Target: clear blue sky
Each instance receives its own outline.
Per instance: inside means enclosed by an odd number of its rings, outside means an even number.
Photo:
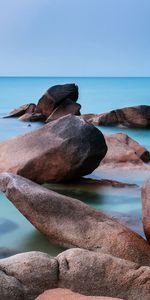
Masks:
[[[51,76],[150,76],[150,0],[0,0],[0,75],[9,76],[13,75],[18,76],[22,75]]]

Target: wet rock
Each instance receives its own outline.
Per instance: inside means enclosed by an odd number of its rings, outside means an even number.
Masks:
[[[66,248],[79,247],[95,251],[95,252],[111,254],[111,255],[136,262],[142,265],[150,265],[150,246],[143,238],[112,218],[101,212],[99,212],[76,199],[70,198],[51,191],[39,185],[19,176],[12,174],[5,173],[0,175],[0,187],[1,191],[5,192],[7,197],[30,222],[53,242]]]
[[[148,179],[145,183],[142,188],[142,212],[143,218],[142,218],[144,229],[145,235],[148,241],[150,242],[150,179]]]
[[[94,124],[98,125],[109,126],[117,126],[121,125],[126,127],[141,128],[149,128],[150,126],[150,106],[148,105],[141,105],[139,106],[127,107],[110,111],[110,112],[103,113],[98,115],[90,114],[92,115],[83,115],[83,118]]]
[[[29,114],[34,112],[36,107],[36,105],[32,103],[31,104],[27,104],[23,105],[16,109],[12,110],[9,114],[10,115],[8,115],[3,118],[12,117],[19,117],[25,114],[25,113],[29,113]]]
[[[39,183],[50,182],[58,182],[80,177],[90,173],[97,167],[105,155],[107,150],[107,147],[102,133],[92,125],[75,116],[68,115],[68,116],[61,118],[46,125],[36,130],[0,143],[0,172],[7,171],[21,175],[34,181]]]
[[[38,300],[117,300],[117,299],[119,300],[119,298],[114,298],[99,296],[87,296],[72,292],[71,290],[59,288],[55,288],[57,289],[52,289],[45,292],[37,298],[35,299]]]
[[[69,114],[76,115],[80,115],[80,113],[81,105],[77,103],[76,103],[69,99],[65,99],[60,105],[56,107],[52,113],[50,115],[46,121],[47,122],[48,122],[52,121],[61,117]]]

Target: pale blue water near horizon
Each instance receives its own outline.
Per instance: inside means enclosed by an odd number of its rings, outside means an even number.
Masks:
[[[11,110],[23,104],[32,102],[36,103],[42,94],[52,85],[73,82],[79,85],[79,98],[78,102],[82,105],[81,113],[99,113],[111,110],[116,108],[143,104],[150,105],[150,78],[120,78],[68,77],[0,77],[0,117],[4,116]],[[137,219],[141,218],[141,211],[140,188],[119,189],[113,188],[97,188],[93,190],[79,186],[51,185],[52,188],[65,194],[70,195],[82,200],[95,208],[115,215],[126,214],[127,218],[131,218],[129,225],[138,232],[143,235],[143,230],[136,225]],[[0,247],[5,247],[17,249],[18,251],[39,250],[54,254],[62,250],[52,245],[28,222],[6,198],[1,192],[0,197]],[[33,122],[29,128],[28,123],[19,122],[17,119],[6,119],[0,118],[0,127],[1,125],[0,142],[9,138],[38,128],[42,124]],[[127,133],[150,150],[149,130],[139,129],[130,129],[110,127],[101,127],[100,130],[104,133],[108,133],[123,132]],[[125,172],[112,174],[105,171],[103,175],[101,172],[101,178],[107,178],[120,180],[132,183],[142,184],[148,174],[136,173],[134,176]]]

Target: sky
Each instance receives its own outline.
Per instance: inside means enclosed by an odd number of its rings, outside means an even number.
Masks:
[[[0,0],[0,76],[150,76],[150,0]]]

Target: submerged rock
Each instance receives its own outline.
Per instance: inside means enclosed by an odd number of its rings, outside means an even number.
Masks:
[[[137,264],[105,254],[96,253],[94,252],[81,249],[70,249],[53,258],[41,252],[30,252],[16,255],[10,258],[4,259],[0,261],[0,279],[1,283],[0,288],[0,299],[7,300],[9,299],[14,300],[35,300],[40,294],[49,289],[62,288],[66,288],[78,293],[86,295],[116,297],[131,300],[135,300],[140,299],[145,300],[149,300],[150,290],[150,267],[143,267]],[[54,291],[48,291],[54,296]],[[58,289],[59,296],[61,295],[59,290]],[[83,299],[81,298],[73,298],[76,299]],[[47,298],[50,299],[56,299],[54,298]],[[57,298],[59,300],[62,298]]]
[[[119,109],[113,110],[112,111],[100,114],[93,114],[83,115],[83,118],[94,124],[98,125],[109,126],[116,126],[121,125],[126,127],[141,128],[146,128],[150,127],[150,106],[148,105],[141,105],[139,106],[127,107]]]
[[[7,197],[18,209],[35,227],[49,238],[52,242],[68,248],[75,247],[79,247],[95,251],[101,253],[107,253],[122,258],[136,262],[142,265],[150,265],[150,246],[143,238],[112,218],[101,212],[95,210],[78,200],[58,194],[26,179],[13,174],[3,173],[5,174],[0,174],[0,187],[1,191],[5,192]]]
[[[0,143],[0,172],[7,171],[24,176],[36,182],[42,183],[47,182],[57,182],[74,179],[90,173],[97,167],[107,152],[107,147],[102,133],[92,125],[75,116],[68,115],[68,116],[61,118],[46,125],[36,130]]]
[[[145,183],[142,188],[142,212],[143,218],[142,218],[144,229],[145,235],[148,241],[150,242],[150,177]]]
[[[5,247],[0,247],[0,259],[6,258],[16,254],[18,253],[18,251],[14,249],[10,249]]]
[[[88,296],[82,295],[78,293],[75,293],[70,290],[61,288],[55,288],[57,289],[52,289],[45,292],[39,296],[36,300],[117,300],[117,299],[119,300],[119,298],[114,298],[99,296]]]

